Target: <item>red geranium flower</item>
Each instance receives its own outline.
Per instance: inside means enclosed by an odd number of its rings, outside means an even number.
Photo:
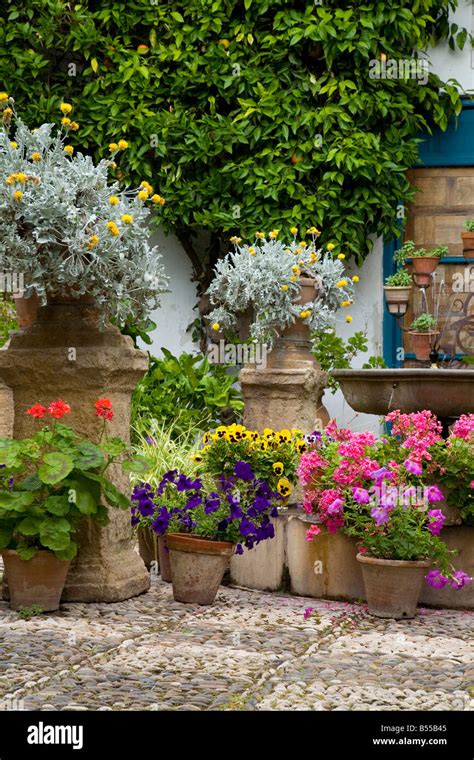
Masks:
[[[43,418],[47,412],[47,408],[38,403],[37,403],[27,410],[26,413],[36,418]]]
[[[60,419],[66,414],[70,413],[71,409],[70,405],[60,399],[51,402],[48,411],[52,417],[56,419]]]
[[[95,401],[96,416],[104,418],[108,420],[112,420],[114,415],[111,399],[103,398]]]

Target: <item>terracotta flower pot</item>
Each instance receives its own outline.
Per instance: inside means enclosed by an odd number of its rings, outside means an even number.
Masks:
[[[427,361],[430,357],[431,348],[434,342],[435,337],[439,335],[439,332],[435,331],[431,332],[424,332],[410,331],[409,333],[411,337],[411,344],[417,360],[422,361]]]
[[[418,600],[423,580],[427,571],[431,566],[431,562],[425,560],[411,561],[378,559],[359,553],[357,559],[361,566],[368,604],[368,612],[375,616],[385,618],[406,619],[415,617]]]
[[[439,257],[427,257],[414,257],[412,260],[413,272],[415,276],[415,282],[420,287],[425,287],[430,286],[432,279],[431,275],[436,269],[439,263]]]
[[[15,297],[14,300],[18,322],[21,329],[29,328],[36,320],[40,303],[38,295],[34,292],[29,298],[21,297]]]
[[[137,532],[139,549],[139,553],[148,569],[152,566],[152,562],[156,562],[155,568],[157,568],[159,564],[158,543],[158,535],[149,527],[139,527]]]
[[[389,313],[401,316],[405,314],[406,312],[411,292],[411,286],[384,286],[384,291]]]
[[[173,589],[173,596],[176,601],[204,605],[208,605],[213,603],[234,549],[234,545],[229,542],[212,541],[187,534],[167,534],[167,542],[170,553]]]
[[[71,561],[59,560],[52,552],[45,550],[40,550],[34,558],[22,561],[15,550],[3,550],[2,554],[8,583],[11,609],[16,610],[22,607],[40,606],[45,612],[58,610],[61,596]]]
[[[166,582],[172,582],[170,555],[167,540],[167,536],[159,536],[157,542],[158,540],[158,552],[160,571],[162,580]]]
[[[464,231],[461,235],[463,243],[463,253],[464,257],[470,259],[474,259],[474,232]]]

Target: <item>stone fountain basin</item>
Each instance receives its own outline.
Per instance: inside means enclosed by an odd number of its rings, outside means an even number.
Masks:
[[[428,409],[440,417],[458,417],[464,414],[474,413],[474,371],[470,370],[413,368],[411,369],[385,369],[335,370],[330,373],[339,382],[346,401],[354,411],[385,416],[391,410],[400,409],[404,414]]]

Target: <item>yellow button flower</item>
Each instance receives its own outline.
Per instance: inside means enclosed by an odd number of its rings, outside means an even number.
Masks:
[[[212,330],[216,331],[216,332],[220,330],[220,324],[217,322],[216,322],[212,324]]]
[[[228,49],[230,45],[230,41],[227,39],[222,39],[218,41],[218,44],[222,46],[223,48],[227,50]]]
[[[70,145],[66,145],[63,149],[64,153],[69,154],[67,155],[72,155],[74,151],[74,147]]]
[[[312,252],[309,257],[310,263],[314,263],[317,261],[318,257],[316,253]]]
[[[261,239],[265,239],[265,233],[263,232],[256,232],[256,238]]]
[[[146,181],[142,181],[140,184],[140,187],[145,189],[149,191],[149,193],[151,193],[153,192],[153,188],[151,184]]]
[[[283,292],[287,292],[289,288],[289,286],[285,284],[281,286],[280,289]]]
[[[79,128],[79,123],[75,122],[77,121],[72,121],[70,125],[70,129],[74,131],[77,131]]]
[[[242,241],[241,237],[233,236],[230,238],[230,242],[236,245],[240,244]]]
[[[120,231],[116,223],[112,221],[110,221],[106,223],[107,230],[108,229],[113,236],[118,236],[120,235]]]
[[[336,283],[337,287],[342,288],[342,287],[346,287],[348,283],[347,284],[347,280],[343,279],[344,280],[341,280]]]
[[[13,193],[13,199],[16,201],[21,201],[23,197],[23,192],[19,190],[18,190]]]
[[[113,206],[118,205],[119,203],[119,198],[116,196],[110,196],[109,199],[109,204]]]
[[[7,101],[9,98],[8,94],[4,92],[0,92],[0,103],[3,102]]]
[[[13,110],[9,107],[8,107],[4,109],[3,114],[3,119],[5,122],[9,120],[13,114]]]
[[[90,250],[96,246],[99,242],[99,237],[96,235],[92,235],[89,240],[87,246],[88,249]]]
[[[19,172],[14,175],[13,175],[17,182],[24,183],[27,181],[27,176],[26,174],[22,172]]]
[[[158,194],[154,194],[151,199],[151,200],[154,204],[158,204],[162,206],[165,205],[166,202],[164,198]]]
[[[119,148],[118,144],[114,142],[113,142],[108,145],[110,152],[116,152]]]
[[[339,253],[341,254],[338,254],[337,258],[340,260],[344,260],[346,257],[344,253]]]
[[[279,231],[278,229],[275,229],[271,231],[269,235],[270,239],[275,239],[278,237]]]
[[[124,224],[129,224],[133,223],[134,219],[133,215],[127,214],[125,214],[121,216],[121,219]]]
[[[38,152],[33,152],[31,156],[31,158],[34,162],[38,162],[42,160],[42,157],[40,153]]]
[[[64,126],[69,126],[71,123],[71,119],[68,117],[66,116],[61,119],[61,124]]]
[[[138,199],[144,202],[145,201],[147,201],[149,197],[149,191],[145,189],[144,189],[138,192]]]
[[[292,267],[292,272],[297,275],[300,275],[301,273],[301,271],[299,267],[300,266],[294,265]]]
[[[309,310],[302,310],[300,313],[300,318],[304,319],[310,316],[311,315],[311,311]]]
[[[13,149],[17,149],[18,147],[18,146],[17,142],[13,141],[10,142],[10,147]]]
[[[320,232],[315,226],[311,227],[307,230],[307,234],[316,235],[320,235]]]
[[[327,250],[331,251],[335,248],[335,244],[331,243],[328,243],[327,246]]]
[[[356,275],[352,277],[352,282],[358,283],[360,280],[359,276]]]
[[[351,323],[353,321],[353,317],[351,315],[347,315],[345,319],[345,320],[347,323]]]
[[[301,248],[305,248],[307,245],[306,241],[300,241],[299,245]]]
[[[350,300],[346,300],[346,301],[341,302],[341,307],[347,307],[351,305],[351,301]]]
[[[69,114],[73,109],[73,107],[71,104],[64,102],[62,104],[61,102],[60,108],[61,112],[65,115]]]
[[[298,234],[298,229],[297,227],[293,227],[291,228],[290,229],[290,233],[295,236]]]
[[[124,139],[120,139],[118,142],[118,146],[119,150],[124,150],[128,148],[129,147],[129,143],[125,140]]]
[[[293,275],[290,277],[290,281],[294,282],[298,279],[296,275]]]
[[[248,251],[250,255],[256,255],[256,251],[255,247],[252,246],[248,248]]]

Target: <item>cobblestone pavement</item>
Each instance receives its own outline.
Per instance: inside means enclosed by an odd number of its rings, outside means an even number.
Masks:
[[[474,703],[474,667],[472,635],[474,613],[422,609],[415,621],[384,621],[368,616],[363,605],[322,601],[222,587],[212,608],[174,603],[170,585],[155,580],[149,593],[125,602],[112,604],[66,604],[58,612],[24,620],[0,601],[0,709],[83,710],[282,710],[286,709],[341,710],[470,710]],[[302,617],[306,606],[315,610],[307,620]]]

